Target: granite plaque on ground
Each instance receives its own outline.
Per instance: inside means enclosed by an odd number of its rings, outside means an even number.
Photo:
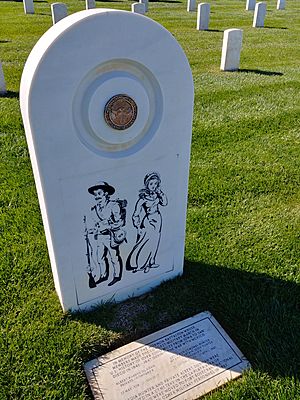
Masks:
[[[118,399],[127,400],[193,400],[219,387],[228,381],[239,377],[244,370],[250,367],[249,363],[223,329],[209,312],[204,312],[131,343],[85,364],[85,371],[93,393],[96,400],[114,400]]]

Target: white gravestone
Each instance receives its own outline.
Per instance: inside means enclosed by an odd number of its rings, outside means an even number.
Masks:
[[[222,51],[221,61],[221,65],[220,69],[224,71],[234,71],[239,69],[240,59],[240,55],[242,44],[243,31],[239,29],[229,29],[224,31]]]
[[[256,0],[247,0],[246,5],[246,9],[247,11],[251,11],[255,9]]]
[[[223,329],[209,312],[204,312],[131,343],[91,361],[85,364],[85,371],[93,393],[95,400],[193,400],[225,384],[230,380],[238,378],[244,370],[249,368],[250,364]]]
[[[67,8],[65,4],[63,3],[52,3],[51,5],[52,21],[54,25],[56,23],[67,16]]]
[[[51,27],[40,39],[30,54],[23,71],[20,90],[21,108],[43,219],[55,285],[64,310],[86,309],[105,301],[118,301],[145,293],[157,285],[182,273],[183,265],[190,146],[193,111],[193,79],[186,56],[172,34],[156,22],[135,13],[117,10],[97,9],[72,14]]]
[[[6,93],[7,91],[6,92],[6,87],[4,75],[1,61],[0,63],[0,95],[2,95]]]
[[[92,9],[96,8],[96,4],[95,0],[86,0],[86,9],[89,10],[87,9]]]
[[[34,14],[34,5],[33,0],[23,0],[23,2],[24,10],[25,14]]]
[[[208,3],[201,3],[198,5],[197,22],[197,30],[208,30],[210,14],[210,4]]]
[[[285,8],[285,0],[278,0],[277,3],[277,10],[284,10]]]
[[[148,2],[148,0],[139,0],[140,3],[144,4],[145,8],[145,12],[147,12],[149,7]]]
[[[258,2],[255,7],[253,23],[253,27],[264,27],[264,22],[266,14],[266,3],[262,2]]]
[[[190,12],[196,11],[196,0],[188,0],[187,3],[187,11]]]
[[[143,3],[133,3],[131,6],[131,8],[132,12],[140,14],[145,14],[145,4]]]

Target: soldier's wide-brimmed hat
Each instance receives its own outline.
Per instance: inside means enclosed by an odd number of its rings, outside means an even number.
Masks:
[[[106,182],[102,181],[100,181],[95,185],[88,188],[88,192],[93,195],[94,195],[95,190],[101,189],[102,190],[110,195],[112,195],[115,191],[115,189]]]

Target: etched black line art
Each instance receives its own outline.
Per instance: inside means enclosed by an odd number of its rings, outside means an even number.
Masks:
[[[91,209],[89,220],[84,216],[86,250],[87,264],[87,270],[89,281],[89,287],[92,288],[112,277],[112,279],[108,285],[111,286],[120,281],[122,277],[123,267],[123,262],[120,253],[119,247],[123,242],[127,242],[126,237],[126,230],[122,228],[126,225],[126,212],[127,200],[115,199],[110,198],[115,192],[115,188],[106,182],[102,181],[88,188],[88,192],[93,195],[96,203]]]
[[[160,175],[156,172],[151,172],[144,177],[144,187],[139,192],[139,197],[136,203],[132,219],[133,224],[137,231],[136,243],[129,254],[126,263],[126,270],[134,272],[141,271],[148,273],[150,269],[159,267],[156,261],[156,257],[160,243],[162,226],[162,216],[160,212],[160,206],[166,206],[168,202],[167,198],[161,189],[161,180]]]

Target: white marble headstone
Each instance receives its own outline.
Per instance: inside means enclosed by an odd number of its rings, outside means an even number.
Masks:
[[[86,0],[86,8],[87,10],[90,9],[96,8],[96,4],[95,0]]]
[[[208,3],[201,3],[198,5],[197,22],[197,30],[208,30],[210,14],[210,4]]]
[[[63,3],[53,3],[51,5],[52,21],[54,25],[56,23],[67,16],[67,6]]]
[[[25,14],[34,14],[34,5],[33,0],[23,0],[23,5]]]
[[[277,10],[284,10],[285,8],[285,0],[277,0]]]
[[[140,3],[133,3],[131,6],[131,8],[132,12],[142,14],[142,15],[145,14],[145,5],[146,4],[138,2]]]
[[[193,79],[187,58],[172,34],[153,20],[132,12],[104,9],[95,9],[72,14],[51,27],[39,40],[29,56],[23,72],[20,91],[21,109],[40,203],[55,285],[64,310],[86,309],[98,303],[113,300],[118,301],[147,292],[160,283],[182,273],[183,265],[188,178],[193,105]]]
[[[0,63],[0,95],[2,95],[6,93],[6,87],[4,75],[1,61]]]
[[[239,29],[229,29],[224,31],[222,51],[221,62],[221,70],[226,71],[234,71],[239,69],[240,59],[240,55],[242,44],[243,31]]]
[[[187,11],[190,12],[196,11],[196,0],[187,0]]]
[[[264,22],[266,14],[266,3],[264,2],[258,2],[260,3],[256,3],[254,14],[253,25],[253,27],[264,27]]]
[[[145,8],[145,12],[147,12],[149,7],[148,0],[139,0],[140,3],[144,4]]]
[[[255,9],[256,0],[247,0],[246,3],[246,10],[249,11],[250,11]]]

